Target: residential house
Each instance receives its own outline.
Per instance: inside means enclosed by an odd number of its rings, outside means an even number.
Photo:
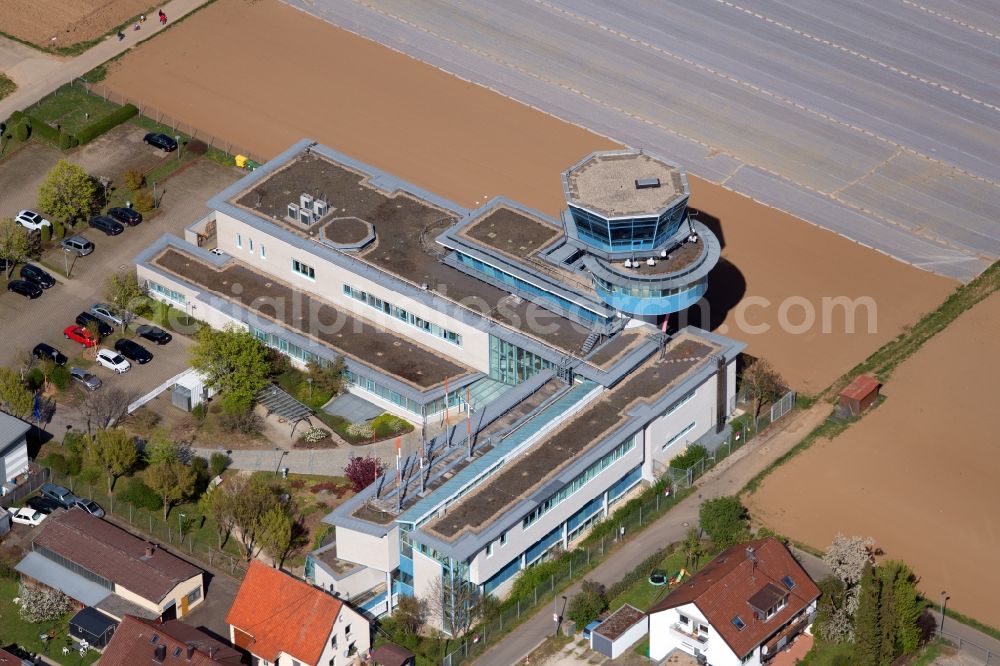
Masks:
[[[344,666],[360,663],[361,655],[367,655],[371,644],[369,623],[365,617],[331,594],[257,561],[252,561],[226,619],[230,627],[230,641],[237,647],[250,652],[254,666]]]
[[[782,542],[772,537],[731,547],[715,558],[698,573],[673,591],[649,611],[650,657],[659,661],[676,649],[701,657],[711,666],[757,666],[767,663],[812,623],[820,590]]]
[[[98,666],[134,666],[138,664],[148,664],[168,666],[240,666],[242,654],[230,646],[179,620],[174,620],[158,623],[126,614],[98,662]]]
[[[83,510],[75,508],[51,514],[42,524],[32,543],[32,550],[16,566],[24,581],[61,590],[81,606],[91,606],[118,620],[129,614],[153,620],[181,618],[204,600],[203,570],[159,547]]]
[[[12,488],[17,485],[17,477],[27,473],[29,469],[29,458],[26,437],[31,427],[27,422],[0,411],[0,484],[4,489],[4,495],[8,488]]]

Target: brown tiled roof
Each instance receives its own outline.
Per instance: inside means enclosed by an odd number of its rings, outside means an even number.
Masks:
[[[649,610],[650,615],[690,603],[694,604],[737,656],[742,657],[764,642],[790,619],[819,597],[820,592],[817,586],[781,542],[773,538],[765,538],[731,547],[715,558],[698,573]],[[773,588],[788,593],[787,606],[767,621],[757,619],[750,603],[751,598],[763,603],[765,596],[772,597]],[[789,592],[782,581],[787,575],[795,585]],[[738,615],[745,625],[741,631],[732,622]],[[749,559],[747,547],[753,548],[756,562]]]
[[[879,387],[880,383],[874,378],[868,375],[859,375],[838,394],[841,396],[855,400],[862,400]]]
[[[318,663],[343,603],[326,592],[258,561],[252,561],[226,618],[226,622],[253,638],[247,648],[253,654],[274,663],[283,651],[293,658],[313,664]]]
[[[106,521],[77,508],[53,514],[42,524],[40,532],[33,541],[33,546],[46,549],[157,604],[178,584],[203,573],[201,569]],[[153,547],[152,556],[146,557],[147,547]]]
[[[415,654],[404,648],[393,643],[386,643],[379,646],[373,651],[372,658],[373,662],[378,666],[403,666],[411,660],[415,658]]]
[[[0,666],[21,666],[23,662],[21,658],[16,656],[5,650],[0,649]]]
[[[623,634],[639,622],[645,620],[647,614],[628,604],[624,604],[601,623],[593,632],[613,641],[616,640]]]
[[[100,660],[100,666],[134,666],[138,664],[154,663],[153,658],[157,646],[165,646],[164,666],[239,666],[242,656],[240,652],[197,629],[178,620],[173,620],[160,624],[126,615],[116,630],[111,640],[104,650]],[[194,648],[191,658],[187,657],[188,645]]]

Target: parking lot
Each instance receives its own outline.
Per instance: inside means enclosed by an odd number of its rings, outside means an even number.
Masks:
[[[34,301],[15,294],[0,291],[0,319],[5,341],[0,348],[0,366],[17,367],[20,359],[39,342],[48,342],[71,358],[71,363],[93,359],[92,352],[85,353],[78,343],[65,339],[62,331],[74,322],[76,315],[103,299],[104,284],[111,273],[132,268],[134,256],[163,233],[182,235],[184,228],[209,212],[204,203],[208,197],[236,180],[241,173],[204,159],[192,163],[160,185],[161,209],[155,216],[115,237],[109,237],[92,229],[83,234],[97,246],[90,256],[77,258],[69,257],[70,279],[50,270],[58,283]],[[108,175],[119,178],[123,170],[130,168],[148,168],[164,157],[141,142],[143,130],[126,124],[70,157],[94,175]],[[4,192],[0,216],[34,206],[38,183],[59,157],[57,152],[47,147],[30,144],[11,159],[0,163],[0,191]],[[141,341],[155,357],[146,365],[134,364],[129,372],[116,377],[112,371],[96,366],[91,370],[109,386],[117,386],[142,395],[183,370],[187,363],[188,339],[178,336],[163,348],[147,341]],[[50,250],[43,258],[43,262],[63,268],[65,259],[61,250]]]

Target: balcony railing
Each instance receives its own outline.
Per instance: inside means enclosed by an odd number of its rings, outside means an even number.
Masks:
[[[708,636],[705,634],[693,632],[681,624],[677,623],[671,625],[671,629],[675,632],[681,635],[695,640],[704,646],[708,641]]]

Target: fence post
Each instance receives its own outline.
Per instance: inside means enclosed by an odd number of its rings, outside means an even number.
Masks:
[[[537,585],[533,588],[534,592],[534,605],[537,605]]]
[[[643,517],[642,506],[640,503],[639,510],[639,526],[641,527],[643,523]]]
[[[520,600],[518,597],[517,602],[517,617],[519,620],[520,616]]]

